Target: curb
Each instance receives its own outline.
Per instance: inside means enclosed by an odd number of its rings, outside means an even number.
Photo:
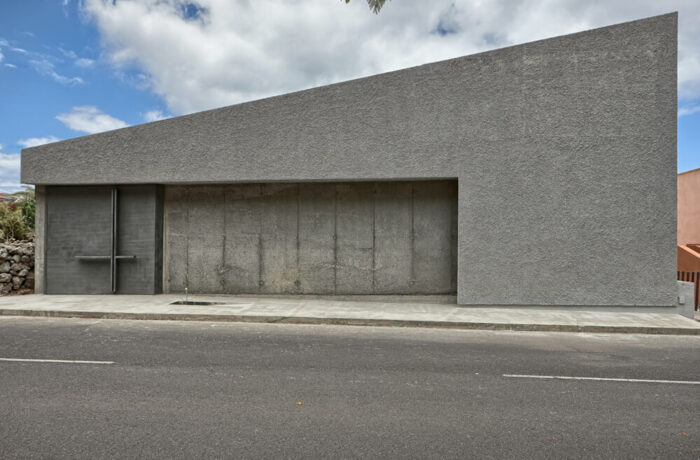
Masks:
[[[646,334],[657,335],[700,335],[700,328],[654,327],[632,326],[619,326],[531,324],[491,323],[376,319],[298,317],[270,316],[194,314],[180,313],[133,313],[78,311],[36,310],[0,309],[0,316],[17,316],[36,317],[137,320],[197,321],[220,322],[236,322],[290,324],[333,325],[388,327],[438,328],[449,329],[549,332],[607,333]]]

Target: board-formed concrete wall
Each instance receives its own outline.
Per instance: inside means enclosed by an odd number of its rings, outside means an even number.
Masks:
[[[371,295],[375,294],[428,295],[456,293],[456,262],[457,190],[455,181],[416,181],[418,182],[277,184],[256,184],[171,186],[165,187],[165,292],[182,293],[187,285],[190,293]]]
[[[458,300],[460,304],[539,305],[675,305],[677,14],[670,14],[417,67],[224,108],[23,150],[22,182],[35,184],[291,182],[373,180],[458,179]]]
[[[165,188],[165,292],[183,293],[186,285],[191,293],[272,294],[413,294],[453,294],[457,292],[457,189],[455,181],[421,181],[417,182],[360,182],[321,184],[255,184],[170,186]]]

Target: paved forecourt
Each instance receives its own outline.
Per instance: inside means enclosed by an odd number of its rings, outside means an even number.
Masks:
[[[362,297],[345,299],[309,297],[209,296],[190,296],[187,300],[202,304],[196,305],[173,304],[186,300],[180,295],[122,295],[118,296],[92,295],[26,295],[0,298],[0,316],[37,316],[130,319],[188,320],[328,324],[430,327],[577,332],[614,332],[700,335],[700,323],[673,313],[661,313],[651,309],[646,312],[630,312],[623,309],[607,311],[566,307],[559,308],[511,307],[466,307],[457,305],[452,296],[387,296],[378,298]]]

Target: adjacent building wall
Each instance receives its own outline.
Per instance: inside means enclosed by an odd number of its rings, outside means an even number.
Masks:
[[[458,179],[458,302],[463,304],[672,306],[676,299],[676,122],[677,14],[672,14],[545,40],[181,117],[23,150],[22,182],[38,184],[141,183],[183,184],[204,183],[443,179]]]
[[[700,244],[700,169],[696,169],[679,174],[677,178],[678,196],[677,200],[678,218],[678,226],[677,241],[679,245],[690,244]]]
[[[700,272],[700,245],[677,245],[678,271],[691,272]]]

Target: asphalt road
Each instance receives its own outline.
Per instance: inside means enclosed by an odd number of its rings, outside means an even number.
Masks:
[[[700,385],[619,381],[561,380],[507,377],[503,374],[666,380],[700,382],[700,337],[547,333],[522,333],[391,328],[20,318],[0,318],[0,359],[46,359],[107,361],[113,364],[0,361],[0,457],[5,458],[212,458],[347,458],[354,457],[421,458],[456,457],[509,458],[537,457],[700,458]]]

